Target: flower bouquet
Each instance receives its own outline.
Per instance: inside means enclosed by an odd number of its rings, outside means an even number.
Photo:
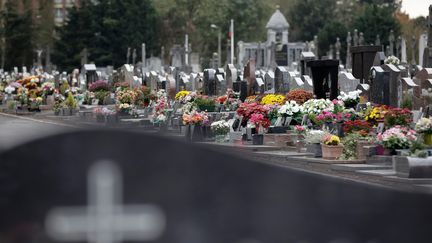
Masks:
[[[225,140],[226,136],[230,131],[230,128],[229,123],[223,120],[219,121],[217,121],[212,123],[211,125],[211,129],[213,132],[216,138],[216,142],[222,142]]]
[[[189,113],[184,113],[182,117],[183,123],[183,124],[188,126],[186,134],[186,137],[187,141],[196,142],[202,141],[204,139],[202,125],[204,125],[208,124],[209,120],[207,113],[203,112],[193,111]]]
[[[423,134],[424,143],[429,146],[432,146],[432,118],[422,118],[416,123],[415,127],[415,131],[418,133]]]
[[[409,126],[412,121],[412,112],[408,109],[394,108],[390,108],[386,114],[384,119],[386,127],[392,127],[397,125],[402,126]]]
[[[263,140],[263,131],[259,128],[265,128],[267,129],[271,124],[271,122],[268,117],[261,113],[256,113],[252,114],[249,121],[254,125],[257,133],[252,135],[253,141],[253,145],[263,145],[264,141]]]
[[[267,106],[261,105],[257,103],[242,103],[237,110],[237,113],[238,115],[243,117],[243,120],[241,125],[244,127],[246,127],[247,123],[253,114],[261,114],[265,116],[267,116],[269,109],[269,107]]]
[[[129,104],[131,105],[135,103],[137,97],[137,93],[133,90],[129,90],[130,89],[126,90],[120,90],[116,92],[116,99],[117,99],[119,103],[124,104]]]
[[[308,153],[312,153],[314,157],[321,157],[322,155],[322,149],[320,143],[321,143],[323,138],[326,134],[324,131],[320,130],[308,130],[310,131],[306,131],[304,140],[306,144],[306,148]]]
[[[365,114],[364,119],[372,124],[376,124],[379,122],[384,122],[384,119],[388,111],[389,111],[389,107],[385,105],[380,105],[382,106],[369,107],[365,112]]]
[[[379,133],[377,137],[377,139],[386,149],[393,150],[393,151],[397,149],[406,149],[410,148],[411,144],[417,140],[417,135],[415,131],[406,127],[398,126],[393,127],[387,130],[383,133]]]
[[[261,104],[264,105],[280,105],[284,104],[285,100],[285,96],[284,95],[274,94],[266,94],[261,100]]]
[[[291,117],[292,119],[292,123],[300,124],[302,120],[303,112],[302,106],[298,104],[297,103],[296,101],[292,100],[290,101],[288,101],[283,105],[279,108],[278,112],[279,116],[286,118],[287,117]]]
[[[286,100],[289,101],[294,101],[298,104],[301,105],[305,103],[307,101],[311,99],[313,99],[313,93],[311,92],[300,89],[296,89],[291,91],[286,95]]]
[[[339,97],[338,95],[338,100],[340,100],[344,102],[346,108],[355,108],[360,101],[360,94],[363,92],[359,90],[355,90],[357,91],[354,91],[346,93],[342,91],[341,90]]]
[[[345,134],[351,134],[353,133],[358,134],[365,137],[366,136],[368,136],[372,131],[372,127],[368,122],[361,120],[357,120],[351,121],[349,120],[344,122],[344,126],[343,129]]]
[[[385,65],[386,64],[396,65],[396,66],[400,64],[400,62],[399,58],[398,58],[395,56],[392,55],[388,57],[384,60]]]

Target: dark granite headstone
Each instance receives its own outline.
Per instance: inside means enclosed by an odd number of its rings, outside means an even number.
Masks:
[[[289,92],[289,74],[286,68],[282,66],[278,66],[275,71],[274,88],[275,88],[274,92],[277,93],[283,94],[284,93]]]
[[[237,70],[233,64],[227,64],[225,72],[226,72],[226,83],[227,89],[233,89],[233,84],[236,80],[238,75]]]
[[[165,242],[206,243],[269,242],[274,243],[297,242],[431,242],[430,221],[432,217],[432,196],[393,190],[347,180],[324,176],[256,162],[215,151],[203,146],[187,144],[161,137],[117,131],[86,131],[52,137],[30,143],[0,154],[0,238],[2,242],[12,243],[111,242]]]
[[[384,64],[386,57],[384,52],[377,52],[375,56],[374,63],[373,61],[373,66],[379,66],[384,65]]]
[[[389,105],[393,107],[399,107],[402,100],[402,87],[400,77],[400,71],[397,67],[393,65],[386,64],[382,66],[385,71],[389,72],[390,76],[389,91],[390,100],[390,104]]]
[[[377,52],[381,52],[383,51],[381,46],[354,46],[352,47],[351,47],[350,51],[352,55],[352,71],[355,78],[360,79],[361,84],[362,83],[366,82],[367,79],[368,81],[368,77],[370,70],[370,69],[373,65],[375,58]]]
[[[250,59],[244,69],[244,80],[246,80],[247,84],[247,96],[255,95],[254,94],[254,86],[256,82],[255,69],[256,71],[255,65],[255,61],[254,59]]]
[[[332,100],[337,99],[338,95],[338,78],[339,60],[316,60],[307,62],[307,66],[311,68],[314,89],[314,93],[318,99],[324,99],[329,98]],[[327,97],[327,93],[329,93],[329,97]]]
[[[288,66],[288,45],[286,44],[282,45],[278,45],[276,46],[275,55],[275,60],[277,65],[280,66]]]
[[[203,90],[205,95],[207,95],[211,96],[216,95],[216,83],[215,85],[216,79],[216,70],[212,69],[205,69],[204,72],[204,77]]]
[[[390,74],[389,72],[384,70],[381,66],[375,66],[373,67],[372,67],[370,73],[371,71],[370,97],[370,101],[377,104],[390,105]]]

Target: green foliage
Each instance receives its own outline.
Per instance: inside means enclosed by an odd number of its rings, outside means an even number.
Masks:
[[[76,109],[77,107],[77,102],[71,92],[70,93],[69,91],[68,96],[64,102],[64,107],[66,107],[72,109]]]
[[[346,59],[346,43],[347,33],[348,31],[344,24],[340,23],[342,22],[330,21],[330,22],[326,23],[322,29],[318,32],[319,48],[320,56],[325,55],[326,55],[325,51],[328,49],[330,45],[335,45],[336,41],[337,38],[340,37],[341,49],[340,57],[344,60]]]
[[[69,20],[63,28],[59,28],[59,38],[55,45],[55,54],[53,58],[60,68],[69,71],[81,65],[81,52],[86,48],[89,54],[88,61],[93,62],[100,66],[112,65],[118,67],[126,62],[126,54],[129,47],[137,50],[137,61],[141,59],[141,44],[146,43],[147,51],[149,55],[158,53],[159,47],[158,30],[157,32],[158,17],[151,0],[100,0],[96,5],[88,0],[82,1],[80,9],[74,8],[69,12]]]
[[[99,105],[103,105],[105,98],[109,96],[110,95],[110,91],[98,91],[94,92],[95,95],[95,99],[98,99],[98,103]]]
[[[63,81],[60,87],[60,92],[62,95],[66,95],[67,90],[71,89],[70,88],[70,86],[68,82],[67,81]]]

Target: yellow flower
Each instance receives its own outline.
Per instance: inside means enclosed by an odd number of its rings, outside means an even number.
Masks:
[[[285,102],[285,96],[281,95],[272,94],[268,94],[262,98],[261,103],[263,105],[283,105]]]
[[[180,100],[189,94],[189,91],[180,91],[176,94],[175,99],[176,100]]]

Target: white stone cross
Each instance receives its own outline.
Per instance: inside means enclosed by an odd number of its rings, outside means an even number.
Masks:
[[[125,241],[147,241],[154,240],[161,236],[165,228],[166,219],[162,210],[158,207],[151,205],[132,205],[124,206],[121,204],[122,198],[122,176],[120,170],[114,163],[107,161],[101,161],[92,166],[88,173],[88,207],[56,208],[49,212],[46,221],[46,229],[49,236],[56,241],[86,241],[90,243],[117,243]]]

